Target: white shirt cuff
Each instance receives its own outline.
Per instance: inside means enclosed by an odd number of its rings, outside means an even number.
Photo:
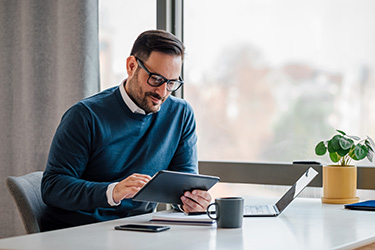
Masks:
[[[121,204],[121,200],[119,203],[115,203],[113,199],[113,191],[114,187],[119,183],[117,182],[113,183],[112,183],[108,185],[106,193],[108,204],[112,206],[117,206]]]

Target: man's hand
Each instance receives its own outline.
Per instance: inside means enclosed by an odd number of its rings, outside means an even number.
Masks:
[[[147,175],[141,174],[133,174],[128,177],[120,182],[114,187],[113,192],[113,202],[118,203],[122,200],[128,198],[132,198],[147,182],[151,180],[151,177]]]
[[[181,200],[183,203],[182,209],[187,213],[192,212],[197,212],[206,211],[206,210],[212,199],[211,195],[206,191],[200,190],[194,190],[191,192],[185,192],[183,196],[181,196]]]

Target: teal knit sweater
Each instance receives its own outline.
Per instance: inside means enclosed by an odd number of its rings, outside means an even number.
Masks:
[[[171,96],[163,103],[159,112],[148,115],[135,114],[131,112],[121,97],[119,87],[114,87],[79,102],[72,107],[64,114],[55,134],[50,150],[47,166],[42,181],[42,197],[48,207],[42,219],[42,230],[50,230],[114,219],[150,212],[155,208],[156,203],[136,202],[131,199],[124,199],[119,206],[110,206],[107,201],[106,192],[108,185],[113,182],[120,181],[134,173],[146,174],[152,176],[160,170],[168,170],[192,173],[198,173],[197,160],[195,124],[194,114],[190,105],[184,100]]]

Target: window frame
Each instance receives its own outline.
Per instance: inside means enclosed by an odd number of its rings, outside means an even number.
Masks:
[[[183,29],[184,25],[183,21],[184,17],[183,15],[184,11],[183,7],[184,5],[184,0],[157,0],[157,12],[156,16],[157,16],[156,24],[157,29],[165,30],[173,34],[177,37],[183,42],[184,41],[183,36]],[[183,98],[184,88],[183,84],[180,89],[171,94],[177,97]],[[182,67],[181,76],[184,80],[184,70]]]

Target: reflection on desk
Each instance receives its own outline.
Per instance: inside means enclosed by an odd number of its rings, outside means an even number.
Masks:
[[[114,226],[129,223],[139,223],[150,224],[151,214],[138,216],[73,228],[10,238],[0,240],[0,248],[7,249],[52,249],[56,250],[63,249],[175,249],[299,249],[352,249],[366,245],[375,241],[375,216],[374,212],[344,210],[343,205],[332,205],[322,204],[320,199],[298,198],[278,217],[262,218],[244,218],[243,228],[237,229],[218,229],[214,226],[209,227],[182,225],[172,225],[170,230],[158,233],[131,232],[114,230]],[[247,198],[245,202],[254,204],[267,201]],[[274,203],[275,199],[267,199],[268,203]]]

